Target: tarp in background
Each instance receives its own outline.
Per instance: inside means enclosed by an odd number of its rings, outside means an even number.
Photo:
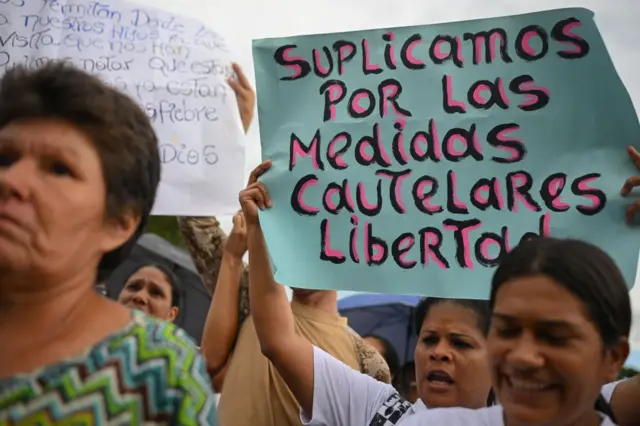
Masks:
[[[417,339],[417,331],[413,325],[414,311],[421,298],[417,296],[396,295],[368,293],[359,293],[342,298],[338,302],[338,308],[341,315],[347,318],[350,327],[362,336],[375,335],[385,338],[394,346],[399,357],[401,364],[413,360],[415,347]]]

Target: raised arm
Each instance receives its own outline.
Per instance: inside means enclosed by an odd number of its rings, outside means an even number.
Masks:
[[[237,63],[232,64],[235,75],[235,78],[229,78],[228,83],[234,91],[236,96],[239,112],[245,133],[247,132],[252,121],[255,109],[255,93],[250,83],[244,73],[242,69]]]
[[[209,293],[213,295],[222,260],[223,249],[226,241],[226,235],[215,217],[184,217],[178,219],[181,232],[186,241],[192,257]],[[242,69],[236,62],[232,64],[235,76],[226,80],[236,95],[237,105],[245,133],[246,133],[252,121],[255,108],[255,93],[250,83],[246,77]],[[245,293],[248,293],[248,288],[245,288]],[[248,309],[248,302],[246,308]]]
[[[236,340],[239,328],[249,314],[248,270],[241,260],[246,250],[246,233],[241,216],[235,216],[233,232],[228,239],[216,217],[188,217],[178,218],[180,230],[187,244],[188,249],[206,288],[212,296],[212,300],[205,324],[201,348],[206,360],[208,372],[211,376],[216,392],[221,390],[225,372]],[[254,116],[255,95],[254,91],[240,66],[234,63],[233,68],[236,75],[228,79],[229,84],[235,93],[244,131],[248,130]]]
[[[285,382],[300,405],[304,422],[316,425],[347,426],[373,424],[376,413],[395,391],[392,386],[382,383],[349,367],[318,348],[296,333],[293,314],[283,286],[274,281],[266,245],[258,219],[258,211],[272,206],[265,186],[257,180],[272,164],[267,161],[258,166],[251,174],[247,188],[240,193],[240,201],[247,225],[247,238],[249,254],[249,268],[251,308],[255,326],[262,352],[271,362]],[[374,424],[383,424],[383,419],[377,418]],[[407,403],[402,412],[406,411],[411,404]]]
[[[622,381],[616,385],[611,398],[610,404],[619,426],[637,426],[640,422],[640,406],[637,401],[640,401],[640,376],[636,376]]]
[[[231,356],[239,328],[249,314],[248,270],[242,261],[242,254],[238,256],[233,254],[233,247],[244,246],[246,251],[246,235],[239,238],[245,242],[238,244],[236,235],[231,236],[231,252],[227,254],[227,237],[216,218],[183,217],[178,219],[181,231],[193,260],[205,286],[212,296],[212,300],[203,331],[201,350],[204,356],[207,368],[216,392],[221,391],[227,366]]]
[[[225,368],[229,361],[237,336],[240,325],[248,313],[248,308],[244,308],[247,312],[240,311],[239,306],[243,298],[248,299],[248,292],[241,292],[242,283],[247,288],[246,280],[242,280],[243,272],[243,263],[242,258],[247,249],[246,240],[246,229],[243,216],[240,212],[233,218],[233,228],[230,235],[226,240],[221,254],[222,258],[215,288],[204,328],[201,349],[205,357],[208,372],[212,378],[215,390],[220,393],[223,384]],[[243,300],[244,304],[248,306],[248,300]]]
[[[640,406],[637,401],[640,401],[640,376],[636,376],[632,378],[624,380],[617,384],[613,392],[610,404],[617,421],[620,426],[635,426],[640,424]],[[622,196],[629,196],[635,187],[640,186],[640,175],[634,175],[627,179],[621,190]],[[631,222],[640,211],[640,200],[636,199],[628,205],[625,218],[627,222]],[[627,154],[636,167],[640,170],[640,152],[630,145],[627,149]]]
[[[240,202],[246,219],[249,256],[249,273],[251,308],[255,326],[262,352],[272,363],[286,383],[305,412],[311,414],[313,405],[314,364],[313,345],[296,333],[294,326],[294,318],[284,287],[274,281],[268,253],[261,228],[258,221],[258,210],[270,206],[271,202],[265,187],[258,179],[272,164],[268,161],[258,166],[251,174],[247,188],[240,193]]]

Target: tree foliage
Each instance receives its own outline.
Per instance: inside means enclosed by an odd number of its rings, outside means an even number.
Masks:
[[[632,368],[628,367],[623,367],[619,374],[618,379],[619,380],[632,377],[640,373],[636,370]]]
[[[182,248],[187,248],[183,240],[178,226],[177,217],[173,216],[151,216],[146,232],[158,235],[173,244]]]

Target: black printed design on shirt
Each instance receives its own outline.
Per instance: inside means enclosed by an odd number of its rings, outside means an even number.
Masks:
[[[412,404],[404,399],[397,393],[394,393],[387,399],[374,416],[369,426],[393,426],[397,425],[399,421],[407,412],[412,406]]]

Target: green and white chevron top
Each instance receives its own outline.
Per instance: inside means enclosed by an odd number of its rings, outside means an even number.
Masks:
[[[194,342],[179,328],[172,324],[151,318],[138,311],[134,311],[131,322],[123,329],[109,336],[81,355],[31,373],[0,380],[0,426],[31,425],[215,425],[215,399],[204,362]]]

